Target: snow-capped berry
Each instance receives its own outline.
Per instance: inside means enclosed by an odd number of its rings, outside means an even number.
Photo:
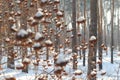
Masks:
[[[83,17],[79,17],[77,21],[79,23],[84,23],[86,19]]]
[[[106,73],[106,71],[102,70],[101,71],[101,75],[105,75]]]
[[[47,0],[41,0],[42,4],[43,3],[47,2]]]
[[[51,40],[46,40],[45,43],[46,46],[51,47],[53,44]]]
[[[39,43],[34,43],[33,48],[36,50],[38,50],[42,48],[42,45]]]
[[[17,70],[22,69],[24,68],[24,65],[21,63],[17,63],[16,65],[16,69],[19,69]]]
[[[96,37],[95,36],[91,36],[90,39],[90,41],[96,40]]]
[[[22,29],[20,29],[17,34],[16,37],[19,41],[20,40],[25,39],[29,37],[28,34],[28,32],[26,30]]]
[[[77,70],[73,73],[76,75],[81,75],[82,73],[82,71],[81,70]]]
[[[17,32],[19,30],[17,29],[15,24],[14,23],[11,27],[11,29],[13,32]]]
[[[38,32],[35,34],[35,40],[38,41],[42,41],[44,38],[43,34],[42,34]]]
[[[89,40],[91,43],[95,43],[97,40],[98,39],[94,36],[91,36]]]
[[[34,17],[34,19],[38,19],[39,20],[43,18],[44,17],[44,13],[40,10],[38,10]]]
[[[95,71],[93,71],[90,73],[92,77],[96,76],[97,72]]]
[[[57,13],[57,17],[63,17],[63,12],[62,11],[58,11]]]
[[[16,80],[16,78],[12,75],[7,75],[6,77],[5,75],[5,80]]]
[[[24,58],[23,62],[30,62],[30,59],[26,58]]]
[[[7,42],[11,41],[9,40],[11,39],[7,37],[5,40]]]

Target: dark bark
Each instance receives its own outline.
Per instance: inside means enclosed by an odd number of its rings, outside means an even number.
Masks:
[[[72,34],[74,37],[72,39],[72,51],[74,56],[74,53],[77,53],[77,49],[76,48],[77,43],[76,34],[77,36],[76,31],[76,0],[72,0],[72,27],[73,29]],[[73,69],[77,69],[77,63],[76,65],[77,58],[74,57],[73,62]]]
[[[27,20],[28,12],[26,8],[23,6],[26,6],[22,3],[21,9],[22,13],[20,21],[21,23],[21,28],[26,30],[27,28]],[[26,59],[27,53],[27,47],[22,46],[22,61],[25,57]],[[24,69],[21,71],[24,72],[28,73],[28,65],[26,65]]]
[[[55,52],[59,52],[59,47],[60,41],[58,35],[56,34],[55,37]],[[56,29],[56,33],[58,32],[57,27]]]
[[[120,12],[118,10],[118,49],[120,52],[120,24],[119,26],[120,22],[119,16]]]
[[[113,49],[114,51],[113,47],[114,45],[113,32],[114,20],[114,0],[112,0],[111,3],[111,63],[113,63]]]
[[[99,59],[101,62],[99,65],[99,70],[103,69],[102,68],[102,47],[101,46],[103,37],[102,36],[102,0],[100,0],[99,6],[98,10],[99,9],[98,13],[99,11],[98,18],[98,49],[99,47],[98,51]]]
[[[84,32],[83,36],[84,42],[84,48],[85,46],[85,40],[86,28],[86,21],[84,24]],[[85,49],[83,49],[83,66],[85,66],[85,62],[86,58],[85,59],[86,52],[85,54]],[[84,17],[86,20],[86,0],[84,0]]]
[[[8,54],[7,63],[8,61],[7,66],[9,68],[14,69],[14,57],[11,56],[12,53],[13,55],[13,50],[14,52],[13,47],[12,45],[6,49],[8,49]],[[10,27],[14,24],[9,23],[7,24],[8,26],[8,31],[7,36],[9,36],[12,41],[13,37],[11,37],[11,32],[12,34]],[[6,3],[8,7],[8,10],[9,12],[13,10],[14,9],[10,7],[10,3],[13,1],[11,0],[10,1]],[[5,17],[6,20],[8,17]],[[10,45],[8,44],[7,44],[8,46]],[[7,20],[7,22],[8,22],[8,21]],[[6,44],[6,43],[5,42],[5,44]]]
[[[90,12],[91,20],[89,30],[89,35],[90,37],[94,35],[96,38],[97,36],[97,10],[98,4],[98,0],[90,0]],[[88,74],[87,72],[88,76],[88,80],[96,80],[96,78],[95,77],[91,77],[90,74],[93,69],[96,69],[96,47],[97,47],[96,43],[94,43],[94,47],[91,47],[91,43],[89,43],[89,48],[88,61]]]
[[[85,59],[86,61],[85,54],[85,50],[82,50],[83,56],[83,66],[85,66]]]
[[[26,59],[27,53],[27,48],[22,47],[22,61],[23,61],[25,57]],[[28,65],[27,66],[26,64],[24,69],[22,69],[22,72],[28,73]]]

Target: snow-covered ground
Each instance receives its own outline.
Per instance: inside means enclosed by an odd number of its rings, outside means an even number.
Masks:
[[[39,76],[43,74],[47,74],[48,76],[48,80],[58,80],[51,77],[53,76],[55,67],[53,63],[54,63],[52,58],[50,58],[50,62],[52,66],[49,66],[43,67],[43,65],[47,65],[46,61],[45,61],[41,59],[39,63],[40,66],[36,67],[32,64],[32,61],[31,64],[29,66],[29,71],[28,73],[24,73],[20,70],[14,69],[16,70],[10,69],[9,70],[6,66],[6,64],[1,66],[3,67],[2,68],[4,69],[0,70],[0,80],[4,80],[4,78],[10,76],[10,75],[14,76],[17,80],[36,80],[38,79],[34,76]],[[97,80],[120,80],[120,58],[119,58],[120,56],[117,55],[120,54],[120,52],[116,51],[114,51],[114,62],[112,65],[110,62],[110,51],[108,48],[108,55],[106,55],[105,51],[103,54],[103,70],[99,71],[98,68],[98,64],[96,64],[97,68]],[[74,75],[75,71],[72,70],[72,61],[67,64],[65,68],[64,68],[68,75],[62,75],[62,80],[72,80],[73,75],[74,76],[77,78],[79,79],[77,80],[87,80],[86,76],[87,72],[87,59],[86,62],[86,66],[83,66],[82,63],[82,58],[81,61],[78,57],[78,70],[80,70],[75,72],[77,72],[81,71],[83,73],[80,75]],[[2,62],[6,61],[6,57],[5,56],[2,60]],[[67,55],[68,56],[63,55],[67,58],[69,58],[70,54],[69,56]],[[102,73],[106,73],[105,75],[101,75]],[[15,64],[16,64],[20,61],[16,61]],[[61,55],[60,55],[59,57],[64,57]],[[87,54],[88,54],[87,50],[86,53]],[[45,57],[44,55],[43,57]],[[59,58],[61,59],[63,58]]]

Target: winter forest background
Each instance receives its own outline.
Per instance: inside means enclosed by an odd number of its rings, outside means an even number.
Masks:
[[[120,80],[120,0],[0,0],[0,80]]]

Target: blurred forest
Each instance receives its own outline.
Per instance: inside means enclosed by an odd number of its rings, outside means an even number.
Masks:
[[[15,70],[19,70],[29,74],[30,66],[33,65],[35,70],[39,70],[39,67],[42,66],[44,71],[47,68],[51,67],[54,69],[50,73],[44,72],[45,75],[39,74],[35,74],[35,78],[32,80],[65,80],[62,75],[66,75],[66,80],[98,80],[99,76],[97,76],[97,71],[101,71],[104,65],[103,56],[108,55],[110,59],[109,63],[114,65],[114,58],[115,51],[119,51],[118,52],[117,56],[120,56],[120,15],[120,0],[0,0],[0,71],[4,70],[9,68]],[[88,69],[85,71],[81,71],[77,63],[81,63],[83,67],[85,67]],[[5,77],[5,80],[17,80],[17,78],[13,77]],[[74,74],[71,79],[67,79],[70,74]],[[104,76],[106,74],[105,70],[100,74]],[[70,66],[70,72],[64,68],[69,69],[65,66]],[[84,79],[79,77],[84,74]],[[110,80],[119,80],[118,76],[117,78]],[[51,75],[52,78],[50,78],[46,75]],[[99,80],[104,80],[104,77],[101,79]],[[41,64],[41,61],[45,63]],[[118,61],[118,65],[120,64]]]

